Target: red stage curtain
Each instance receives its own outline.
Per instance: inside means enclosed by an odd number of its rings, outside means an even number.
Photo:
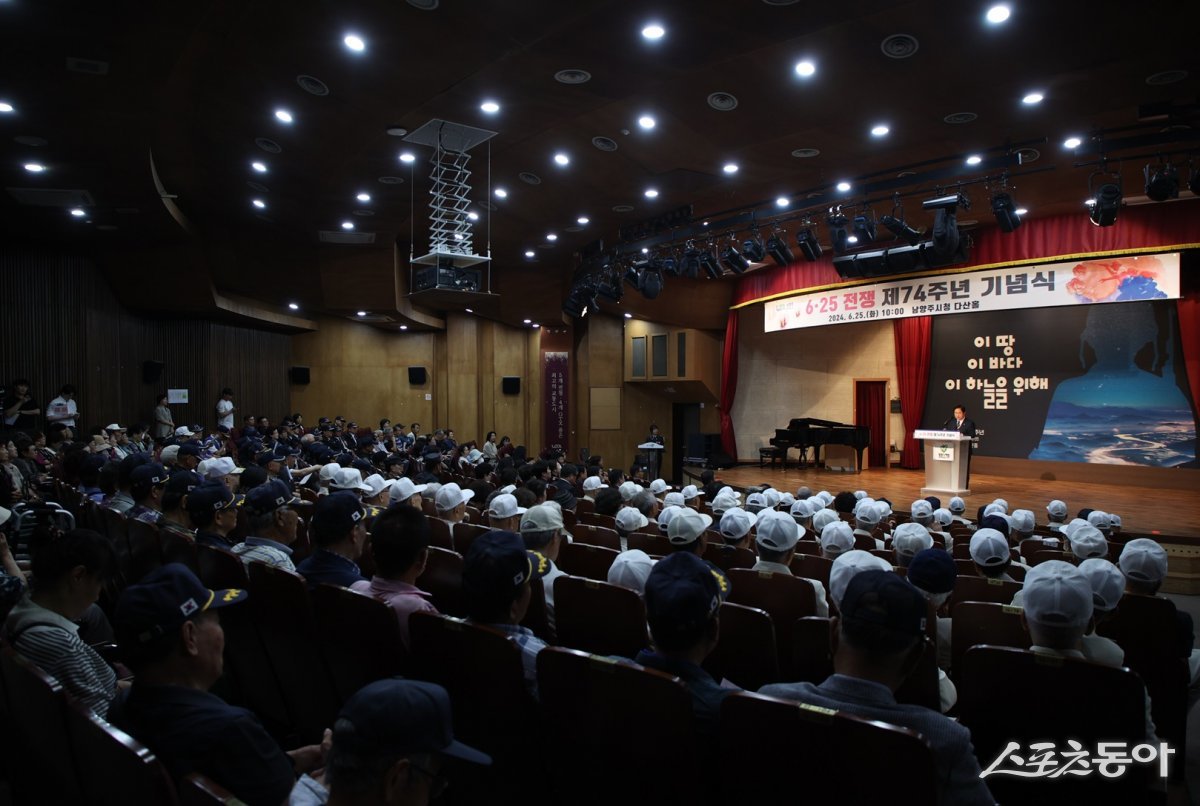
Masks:
[[[1200,289],[1193,289],[1185,292],[1182,298],[1177,301],[1178,320],[1183,354],[1194,413],[1200,414]]]
[[[871,469],[887,468],[889,455],[887,441],[887,418],[889,414],[889,402],[887,398],[887,383],[883,381],[860,381],[855,384],[856,407],[856,425],[870,428],[871,438],[867,452],[868,464]]]
[[[915,430],[921,428],[931,364],[932,320],[928,315],[894,320],[893,324],[896,361],[905,434],[901,467],[917,470],[923,466],[923,458],[920,445],[913,435]]]
[[[738,375],[738,312],[731,310],[728,315],[723,354],[720,399],[719,407],[721,430],[721,440],[723,449],[728,455],[736,460],[738,456],[731,410],[735,399]]]

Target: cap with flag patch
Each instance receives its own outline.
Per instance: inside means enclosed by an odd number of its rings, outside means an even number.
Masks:
[[[209,590],[188,567],[172,562],[157,569],[138,583],[127,588],[121,595],[114,613],[114,625],[118,644],[128,650],[135,651],[178,629],[185,621],[200,613],[238,603],[247,598],[247,592],[240,589]]]

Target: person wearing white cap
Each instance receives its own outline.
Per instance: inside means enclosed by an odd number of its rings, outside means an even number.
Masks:
[[[802,529],[810,531],[813,527],[812,521],[814,513],[818,511],[819,503],[812,500],[801,500],[792,502],[788,510],[793,518]],[[782,511],[782,505],[782,501],[780,505]]]
[[[1071,552],[1079,559],[1083,560],[1095,557],[1105,557],[1108,550],[1107,540],[1100,530],[1089,524],[1085,524],[1074,529],[1069,538]]]
[[[708,515],[688,507],[684,507],[671,518],[668,525],[667,534],[671,547],[671,552],[686,551],[702,556],[707,543],[705,532],[713,523],[713,519]]]
[[[912,521],[927,527],[931,526],[933,521],[933,508],[930,502],[924,499],[918,499],[910,504],[910,515]]]
[[[907,568],[917,553],[933,547],[933,540],[927,528],[920,523],[908,522],[898,525],[893,533],[892,547],[894,551],[898,566]]]
[[[969,546],[970,555],[980,575],[992,579],[1013,582],[1017,581],[1007,573],[1012,561],[1011,552],[1007,539],[1000,531],[990,528],[981,528],[972,535]]]
[[[647,520],[651,524],[655,522],[660,510],[661,504],[651,491],[647,489],[640,489],[626,505],[638,510]]]
[[[652,481],[649,487],[650,492],[655,496],[659,496],[665,494],[669,490],[669,486],[664,479],[659,478]]]
[[[879,527],[883,514],[871,499],[861,499],[855,507],[855,525],[854,534],[874,541],[875,548],[884,549],[884,542],[874,536],[874,530]]]
[[[797,500],[792,493],[784,491],[780,494],[779,498],[778,507],[782,510],[789,510]]]
[[[1125,577],[1117,566],[1105,559],[1091,558],[1080,563],[1078,568],[1091,585],[1093,596],[1093,621],[1081,639],[1081,650],[1088,659],[1101,664],[1118,668],[1124,666],[1125,651],[1114,641],[1096,633],[1096,626],[1111,617],[1124,593]]]
[[[750,533],[758,519],[757,515],[744,509],[735,507],[725,511],[719,522],[718,530],[721,534],[726,546],[737,548],[750,548]]]
[[[1108,513],[1098,510],[1094,510],[1088,514],[1087,519],[1089,524],[1097,529],[1107,538],[1111,532],[1111,518]]]
[[[456,483],[451,482],[440,487],[435,496],[435,508],[439,518],[453,524],[466,521],[466,505],[474,496],[474,490],[464,490]]]
[[[930,527],[931,533],[940,534],[947,540],[950,536],[948,530],[953,522],[953,515],[949,509],[945,508],[940,508],[933,511],[933,521]],[[951,544],[947,542],[947,549],[951,549]]]
[[[362,475],[358,469],[350,467],[342,467],[332,477],[329,484],[329,492],[346,491],[353,492],[358,495],[371,492],[371,488],[363,482]]]
[[[729,495],[718,494],[712,501],[712,510],[715,515],[721,515],[728,510],[739,507],[740,503],[738,499]]]
[[[952,514],[954,522],[969,526],[973,523],[963,516],[966,510],[966,504],[964,499],[958,496],[954,496],[949,500],[948,507]]]
[[[1017,509],[1012,512],[1009,518],[1010,526],[1010,537],[1014,542],[1018,543],[1032,536],[1036,528],[1035,517],[1032,511],[1025,509]]]
[[[755,541],[759,558],[751,570],[758,572],[766,572],[789,576],[793,576],[789,563],[794,558],[796,545],[804,531],[789,514],[768,510],[759,514],[756,529]],[[827,617],[829,612],[826,592],[823,584],[818,580],[802,578],[813,586],[817,616]]]
[[[760,492],[754,492],[746,496],[744,508],[751,513],[757,514],[769,508],[766,496]]]
[[[226,457],[220,457],[208,460],[208,466],[203,476],[207,480],[218,480],[230,487],[230,491],[236,493],[240,476],[244,469],[237,466],[232,458]]]
[[[519,531],[521,518],[528,510],[518,505],[515,495],[508,493],[501,493],[492,498],[487,510],[488,524],[491,529],[503,531]]]
[[[681,492],[673,491],[665,494],[663,498],[663,508],[671,506],[676,506],[681,507],[686,505],[686,503]]]
[[[1068,508],[1066,502],[1056,499],[1049,502],[1046,508],[1048,517],[1048,527],[1054,531],[1061,531],[1065,525],[1068,514]]]
[[[618,511],[615,517],[616,526],[619,536],[626,537],[631,533],[649,525],[649,521],[638,509],[628,506],[624,506]]]
[[[867,491],[863,490],[858,490],[853,493],[856,500],[860,501],[869,497]]]
[[[582,486],[584,492],[583,499],[594,502],[596,493],[601,489],[605,488],[609,485],[603,483],[601,479],[598,475],[591,475],[584,479]]]
[[[521,514],[519,529],[527,551],[534,552],[545,558],[550,568],[542,578],[543,583],[547,620],[550,629],[553,633],[555,625],[554,594],[554,581],[568,574],[556,567],[556,561],[565,538],[565,528],[561,507],[552,501],[529,508]]]
[[[696,485],[686,485],[681,491],[685,504],[691,506],[691,502],[698,497],[701,493]]]
[[[618,488],[624,502],[629,502],[642,488],[636,483],[632,481],[625,481]]]
[[[1147,538],[1137,538],[1126,543],[1119,557],[1118,564],[1126,579],[1126,594],[1156,597],[1167,574],[1168,560],[1166,552],[1157,541]],[[1188,660],[1191,684],[1194,689],[1200,682],[1200,649],[1193,649],[1194,639],[1194,627],[1191,615],[1177,607],[1176,611],[1178,644],[1185,651],[1180,654]],[[1193,698],[1189,696],[1189,706]]]
[[[840,608],[843,596],[850,581],[859,572],[869,570],[881,570],[892,572],[892,566],[886,560],[869,552],[855,549],[841,554],[834,561],[830,571],[830,596],[834,604]]]
[[[176,428],[174,433],[176,438],[186,439],[195,436],[195,434],[188,426],[184,425]]]
[[[835,518],[823,527],[820,533],[820,542],[822,557],[831,561],[843,554],[853,550],[855,542],[853,532],[850,525],[836,518],[836,513],[833,513]]]
[[[836,522],[842,522],[837,513],[833,510],[823,507],[814,514],[812,518],[812,528],[817,535],[822,534],[824,529],[828,524]]]
[[[370,489],[363,493],[363,503],[368,507],[368,524],[388,506],[390,498],[390,492],[395,480],[385,480],[381,474],[375,473],[362,480],[363,484]]]
[[[409,477],[401,477],[395,481],[389,492],[389,506],[403,505],[411,506],[419,510],[423,507],[422,493],[426,490],[427,485],[416,485]]]
[[[1110,522],[1110,534],[1114,536],[1120,534],[1122,525],[1122,520],[1119,514],[1113,513],[1108,513]]]
[[[319,487],[317,492],[320,497],[329,494],[329,488],[336,474],[342,469],[339,463],[334,462],[324,464],[318,474],[318,479]]]
[[[761,492],[764,497],[768,508],[775,509],[780,504],[781,498],[780,492],[772,488],[768,487]]]
[[[607,579],[609,583],[633,590],[640,596],[644,596],[646,582],[655,563],[648,554],[638,548],[619,553],[609,568]]]
[[[1009,510],[1009,504],[1005,499],[1001,498],[997,498],[991,503],[999,507],[1000,507],[1001,514],[1008,514]]]

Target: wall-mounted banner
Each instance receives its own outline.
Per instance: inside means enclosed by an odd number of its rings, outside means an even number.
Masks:
[[[769,332],[828,325],[932,315],[1142,301],[1180,298],[1180,257],[1178,252],[1153,255],[1105,258],[991,269],[937,277],[902,279],[798,295],[765,303],[764,331]]]
[[[564,450],[568,449],[569,412],[568,407],[569,371],[568,352],[546,351],[543,354],[544,380],[544,407],[543,411],[544,433],[544,447],[556,445],[561,446]]]

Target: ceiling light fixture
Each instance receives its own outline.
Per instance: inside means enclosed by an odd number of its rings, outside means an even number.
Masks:
[[[508,193],[504,188],[496,188],[494,192],[495,197],[503,199],[508,197]]]
[[[497,114],[500,110],[500,105],[494,101],[489,100],[482,103],[480,107],[481,111],[488,114]]]
[[[859,241],[858,235],[849,235],[846,240],[847,244],[852,245],[856,245]]]
[[[293,123],[294,119],[292,114],[288,110],[282,109],[275,109],[274,116],[281,122],[287,124]]]
[[[404,152],[399,155],[400,161],[407,163],[411,163],[415,161],[415,157],[412,153],[408,152]]]
[[[531,324],[532,320],[528,318],[526,318],[522,320],[524,324]]]
[[[1073,149],[1078,148],[1082,142],[1081,138],[1073,136],[1066,139],[1063,144],[1064,148]]]
[[[777,206],[782,208],[789,206],[790,200],[786,197],[778,197],[775,202]]]
[[[354,52],[363,52],[365,49],[365,43],[362,38],[354,34],[349,34],[344,37],[343,42],[348,49]]]
[[[553,159],[556,164],[560,166],[564,166],[568,165],[570,161],[568,156],[561,152],[554,155]]]
[[[406,325],[399,325],[399,330],[404,331],[406,331],[410,328]]]
[[[356,194],[356,199],[360,202],[364,203],[369,202],[371,198],[370,194],[363,192]]]
[[[987,22],[994,25],[1003,23],[1009,19],[1011,15],[1011,8],[1006,4],[1000,4],[990,7],[986,13],[986,18]]]
[[[644,38],[650,41],[656,41],[662,38],[665,34],[665,29],[661,24],[655,23],[650,23],[643,28],[641,33]]]
[[[341,228],[346,231],[353,230],[355,226],[352,221],[343,221],[341,224]]]
[[[982,161],[982,157],[978,155],[971,155],[966,158],[966,164],[970,166],[974,166],[980,164]]]
[[[655,118],[649,115],[642,115],[638,120],[638,124],[642,129],[647,130],[653,129],[656,125],[656,121]]]
[[[26,163],[23,167],[27,172],[34,173],[40,173],[45,171],[46,167],[39,163]]]
[[[260,173],[265,173],[269,170],[263,162],[257,161],[251,163],[251,166],[254,171]]]
[[[809,60],[802,60],[797,63],[794,68],[797,75],[803,78],[808,78],[814,75],[816,71],[815,64]]]
[[[845,193],[850,191],[852,186],[850,182],[846,181],[841,181],[836,184],[836,189],[840,192]]]
[[[296,302],[292,302],[287,305],[289,309],[294,311],[299,309],[299,305]]]
[[[251,203],[255,208],[260,209],[265,209],[266,206],[265,202],[260,199],[253,199]]]
[[[14,106],[10,103],[6,102],[0,102],[0,113],[13,113],[15,110]]]
[[[526,258],[532,258],[535,256],[535,252],[532,250],[525,250],[524,254]]]
[[[723,167],[723,172],[727,174],[734,174],[739,170],[739,166],[735,163],[726,163]]]
[[[467,213],[468,219],[472,221],[477,221],[479,217],[479,214],[473,211]]]
[[[1022,103],[1026,105],[1035,105],[1044,100],[1044,95],[1040,92],[1031,92],[1022,97]]]
[[[632,319],[632,314],[627,312],[625,313],[624,314],[624,318],[627,319]]]
[[[656,189],[652,188],[645,190],[644,194],[646,198],[654,199],[658,197],[659,193]]]
[[[877,137],[883,137],[889,134],[890,130],[888,126],[884,124],[878,124],[871,129],[872,136]]]
[[[70,215],[74,217],[82,217],[86,215],[86,213],[83,209],[75,208],[70,211]]]
[[[554,233],[548,233],[545,239],[552,242],[557,240],[558,236]]]
[[[1115,224],[1123,199],[1123,194],[1120,175],[1098,171],[1089,176],[1089,193],[1091,197],[1085,203],[1089,208],[1089,219],[1096,227],[1108,227]],[[1097,185],[1098,179],[1103,182]]]
[[[1019,216],[1024,216],[1028,214],[1028,208],[1016,208],[1015,213]]]
[[[587,225],[591,220],[585,216],[581,216],[577,218],[577,223],[580,225]]]
[[[364,317],[368,314],[367,313],[366,311],[359,310],[361,311],[357,311],[357,316],[360,317]]]

